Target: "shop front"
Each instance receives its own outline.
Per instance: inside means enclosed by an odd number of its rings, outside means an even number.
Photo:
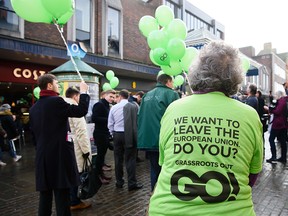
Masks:
[[[7,103],[11,106],[11,111],[19,117],[24,125],[28,123],[28,114],[29,108],[33,105],[35,101],[35,97],[33,95],[33,90],[36,85],[38,77],[48,72],[54,68],[48,66],[36,64],[30,64],[23,62],[0,60],[0,104]]]

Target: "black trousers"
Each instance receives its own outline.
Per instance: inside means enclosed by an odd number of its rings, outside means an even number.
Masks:
[[[40,191],[40,196],[38,214],[40,216],[50,216],[52,213],[52,209],[53,191],[54,193],[56,212],[57,216],[71,216],[70,207],[70,189],[68,188],[66,189],[57,189],[44,191]]]
[[[115,132],[113,135],[114,147],[114,152],[115,170],[116,184],[118,185],[122,185],[124,184],[123,173],[123,165],[125,160],[125,163],[128,180],[128,187],[131,187],[137,184],[136,175],[136,163],[137,151],[136,147],[129,148],[125,148],[125,138],[124,133]]]
[[[98,175],[102,175],[103,173],[102,167],[103,167],[105,160],[105,155],[106,155],[109,143],[109,135],[103,134],[96,134],[94,133],[93,135],[95,144],[97,147],[96,165],[96,172]]]

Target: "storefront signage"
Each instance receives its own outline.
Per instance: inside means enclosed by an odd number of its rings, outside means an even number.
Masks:
[[[86,54],[87,50],[85,46],[82,42],[74,42],[68,41],[68,46],[67,55],[70,56],[70,55],[74,57],[84,58]]]
[[[54,69],[55,67],[56,66],[51,67],[51,66],[35,64],[31,63],[21,62],[12,61],[4,60],[0,60],[0,74],[1,72],[0,78],[0,82],[4,82],[27,83],[36,84],[37,82],[38,77]]]
[[[33,71],[29,69],[25,68],[26,69],[16,68],[13,70],[13,74],[16,78],[20,78],[22,77],[28,79],[34,78],[32,79],[37,80],[39,76],[43,75],[47,72],[39,70],[33,70]]]

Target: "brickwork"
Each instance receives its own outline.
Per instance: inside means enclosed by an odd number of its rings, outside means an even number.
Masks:
[[[143,16],[148,15],[155,17],[155,11],[158,6],[163,2],[160,0],[156,0],[152,1],[147,4],[140,0],[130,1],[131,0],[122,1],[123,11],[123,46],[125,47],[124,52],[124,59],[131,59],[139,62],[152,64],[149,57],[149,53],[150,49],[147,44],[147,39],[140,32],[138,25],[139,21]]]
[[[102,44],[102,26],[104,23],[104,22],[102,18],[102,0],[95,0],[95,5],[96,3],[95,10],[95,25],[96,23],[95,30],[95,39],[94,37],[96,47],[95,48],[97,54],[103,55]]]
[[[128,60],[141,63],[153,65],[149,57],[149,52],[150,50],[147,44],[147,39],[140,33],[138,25],[139,21],[143,16],[148,15],[155,16],[155,11],[158,6],[162,4],[162,0],[156,0],[146,3],[140,0],[122,0],[123,14],[123,56],[124,60]],[[45,43],[49,46],[50,45],[62,46],[61,47],[65,48],[64,44],[57,29],[55,25],[51,24],[37,23],[33,23],[25,21],[25,40],[30,41],[37,43]],[[104,4],[102,0],[96,0],[94,9],[95,13],[95,37],[91,39],[95,41],[95,54],[103,55],[102,45],[103,41],[103,36],[106,32],[103,32],[103,25],[105,25],[105,20],[103,20],[103,4]],[[63,34],[66,39],[67,37],[67,25],[63,25],[64,32]]]
[[[52,45],[63,46],[64,49],[65,47],[65,46],[59,32],[54,24],[53,24],[33,23],[25,21],[25,39],[29,41],[30,40],[31,41],[45,43],[48,45]],[[66,31],[66,25],[63,26],[64,32],[63,34],[66,39],[67,32]]]

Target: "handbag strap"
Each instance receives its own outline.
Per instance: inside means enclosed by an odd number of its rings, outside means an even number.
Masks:
[[[89,169],[90,166],[91,168],[92,164],[92,163],[89,157],[88,157],[84,159],[83,166],[83,171],[85,171]]]

